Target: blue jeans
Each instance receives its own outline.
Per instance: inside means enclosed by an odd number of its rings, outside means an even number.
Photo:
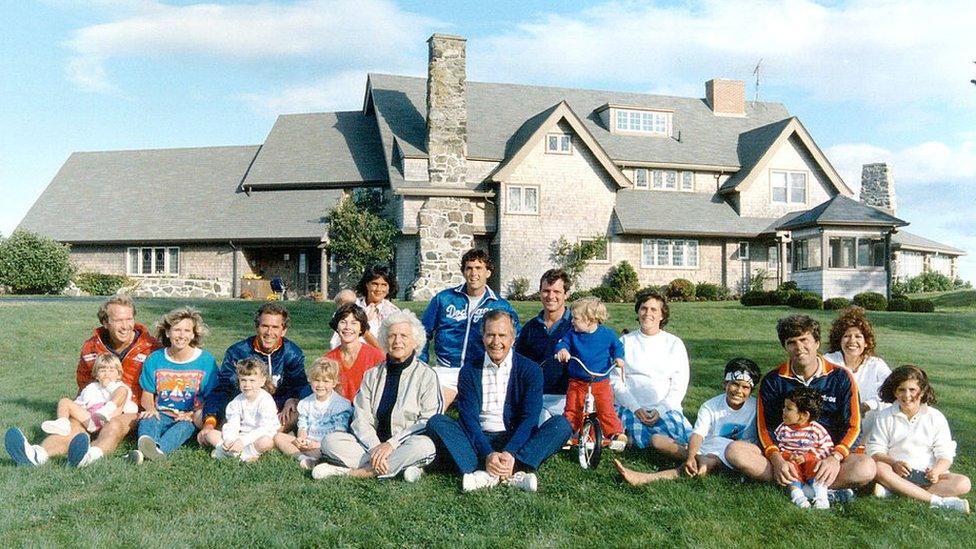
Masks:
[[[170,454],[178,448],[194,434],[196,428],[192,421],[177,421],[170,415],[160,412],[159,419],[151,417],[140,420],[138,427],[138,433],[140,437],[144,435],[151,437],[159,446],[161,451],[166,454]]]
[[[438,414],[428,420],[426,433],[440,449],[445,449],[463,475],[484,468],[484,464],[458,422],[442,414]],[[570,438],[572,431],[568,422],[562,415],[552,417],[536,428],[524,446],[515,453],[516,470],[535,470],[548,458],[561,449],[564,443]],[[484,432],[495,451],[503,450],[511,436],[506,432],[492,433]]]

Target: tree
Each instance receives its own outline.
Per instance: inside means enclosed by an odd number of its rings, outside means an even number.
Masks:
[[[57,242],[51,239],[26,230],[17,230],[9,237],[0,242],[0,284],[8,286],[13,294],[49,294],[62,292],[74,274],[74,268],[70,262],[69,246]]]
[[[393,259],[398,231],[394,224],[379,216],[385,206],[381,193],[373,190],[362,190],[351,197],[344,197],[333,211],[327,216],[329,242],[327,250],[335,260],[342,264],[352,273],[362,273],[367,266],[381,262],[389,262]]]
[[[551,245],[551,259],[568,274],[571,282],[571,286],[575,287],[578,280],[586,266],[587,262],[595,258],[606,249],[607,243],[606,236],[597,235],[588,240],[581,240],[575,244],[570,244],[563,235]]]

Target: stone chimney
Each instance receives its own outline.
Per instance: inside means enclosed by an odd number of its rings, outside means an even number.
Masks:
[[[466,70],[465,39],[457,36],[434,34],[428,39],[429,55],[427,90],[427,144],[429,181],[436,186],[464,187],[466,175],[466,145],[467,115],[465,90]]]
[[[745,116],[745,91],[744,82],[740,80],[718,79],[713,79],[706,82],[706,100],[714,115],[737,116]]]
[[[894,182],[890,167],[885,163],[863,164],[860,194],[860,201],[864,204],[882,209],[894,216],[896,211],[896,202]]]
[[[432,186],[430,194],[418,212],[417,268],[416,278],[410,286],[409,298],[415,300],[429,300],[442,289],[464,283],[459,262],[464,253],[474,246],[474,203],[471,198],[451,195],[466,187],[466,149],[467,116],[465,90],[465,38],[434,33],[429,39],[429,57],[427,91],[427,143],[429,180]]]

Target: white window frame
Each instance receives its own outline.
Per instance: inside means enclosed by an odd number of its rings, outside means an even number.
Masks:
[[[737,254],[737,258],[741,261],[746,261],[750,259],[750,243],[747,241],[739,241],[738,244]]]
[[[767,260],[767,264],[768,268],[772,271],[778,271],[779,265],[779,248],[777,244],[768,246]]]
[[[770,170],[770,202],[777,204],[807,204],[809,193],[809,183],[811,179],[807,171],[783,170]],[[793,176],[802,176],[803,180],[803,198],[801,201],[793,200]],[[779,200],[775,198],[775,189],[783,189],[785,192],[785,200]],[[783,176],[783,186],[778,185],[778,176]]]
[[[634,173],[634,187],[637,189],[650,189],[650,171],[646,168],[635,168]]]
[[[612,123],[613,133],[624,133],[644,135],[671,136],[673,113],[666,111],[616,108],[614,112]]]
[[[641,240],[641,257],[640,262],[642,268],[687,269],[698,269],[700,265],[700,248],[698,240],[690,239],[676,239],[646,238]],[[680,264],[675,264],[675,257],[681,257]],[[659,260],[666,254],[667,259],[663,261]]]
[[[505,196],[506,204],[506,213],[510,214],[525,215],[535,215],[539,213],[539,203],[540,187],[533,185],[508,185]],[[534,190],[536,199],[534,209],[528,207],[526,198],[527,194],[526,190]],[[512,194],[515,190],[519,191],[519,199],[517,203],[513,203]]]
[[[648,170],[649,174],[649,188],[656,190],[661,190],[675,192],[694,192],[694,172],[662,168],[658,169]],[[686,175],[690,176],[691,187],[685,186]]]
[[[694,192],[694,172],[688,171],[682,171],[679,176],[680,180],[680,190],[684,192]]]
[[[587,261],[587,263],[600,264],[606,264],[610,263],[610,239],[606,237],[605,242],[605,257],[601,258],[597,257]],[[594,241],[596,239],[590,238],[580,238],[579,241],[581,243]]]
[[[126,272],[128,276],[179,276],[180,264],[182,262],[180,246],[145,246],[143,247],[127,247],[125,257]],[[156,250],[163,250],[164,263],[162,272],[156,272]],[[144,250],[150,250],[150,264],[148,273],[143,272],[144,268],[144,260],[143,256]],[[131,257],[135,252],[137,260],[136,271],[133,273]],[[172,265],[171,255],[174,250],[176,254],[176,266]]]
[[[569,155],[573,154],[572,137],[570,134],[560,133],[550,133],[546,135],[545,148],[545,152],[548,154],[554,154]],[[553,139],[555,139],[555,147],[553,147]]]

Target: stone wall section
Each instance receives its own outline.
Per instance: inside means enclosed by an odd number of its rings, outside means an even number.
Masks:
[[[466,164],[467,118],[465,88],[465,39],[455,36],[435,34],[428,40],[429,54],[427,91],[427,143],[429,179],[432,185],[462,187],[466,179]]]
[[[471,200],[464,198],[442,197],[430,197],[418,213],[418,226],[417,267],[416,278],[411,286],[410,299],[417,300],[429,300],[440,290],[463,282],[459,267],[462,255],[474,245],[473,227],[474,217],[474,205]]]
[[[789,212],[807,210],[832,198],[836,193],[826,176],[806,150],[797,137],[793,136],[776,151],[768,164],[755,178],[745,191],[739,193],[739,214],[744,217],[754,217],[777,218]],[[771,172],[778,170],[801,171],[807,172],[807,195],[805,203],[772,203]]]
[[[223,298],[232,297],[231,292],[232,288],[229,282],[220,280],[185,279],[161,277],[144,277],[137,280],[134,286],[124,288],[119,292],[128,294],[138,298],[160,298],[171,297],[194,298]]]
[[[863,164],[860,194],[859,200],[865,204],[883,209],[894,216],[897,206],[894,182],[890,167],[885,163]]]

